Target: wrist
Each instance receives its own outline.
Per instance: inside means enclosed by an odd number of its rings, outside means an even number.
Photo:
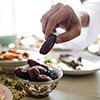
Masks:
[[[78,15],[81,25],[81,27],[87,27],[89,24],[89,15],[85,12],[81,11],[76,14]]]

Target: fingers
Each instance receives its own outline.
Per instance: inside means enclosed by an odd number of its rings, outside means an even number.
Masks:
[[[58,4],[51,8],[51,10],[49,10],[46,14],[45,13],[41,19],[42,26],[42,30],[45,35],[45,39],[47,39],[50,34],[54,32],[56,32],[56,28],[59,27],[61,27],[65,29],[67,31],[65,32],[64,33],[59,35],[58,37],[57,35],[56,42],[57,43],[59,43],[66,42],[73,39],[78,36],[80,35],[81,27],[81,26],[77,17],[72,8],[67,5],[65,5],[58,3],[60,4]]]
[[[70,31],[67,31],[57,36],[56,41],[56,43],[61,43],[69,41],[79,36],[81,32],[81,28],[80,25],[78,25],[74,26]]]
[[[43,15],[40,21],[41,21],[42,25],[42,30],[45,35],[46,33],[46,37],[47,37],[51,34],[53,30],[56,30],[54,28],[56,27],[56,23],[57,22],[53,21],[52,16],[54,14],[64,5],[60,3],[59,3],[53,7],[52,8],[52,9],[47,12],[47,13]],[[54,17],[54,19],[55,19],[55,18]]]
[[[64,20],[66,20],[70,17],[67,13],[65,7],[67,6],[62,6],[62,7],[49,17],[48,21],[46,25],[45,32],[45,39],[47,39],[50,34],[54,32],[53,29],[54,31],[56,27],[59,27],[59,23],[63,21]],[[67,17],[67,15],[68,15],[68,16]]]

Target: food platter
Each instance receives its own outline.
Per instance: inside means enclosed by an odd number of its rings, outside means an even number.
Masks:
[[[0,93],[2,96],[3,94],[5,99],[3,100],[13,100],[13,97],[11,91],[5,86],[1,84],[0,85]]]
[[[81,70],[78,70],[70,68],[66,65],[67,64],[62,63],[58,66],[61,66],[62,70],[64,74],[75,75],[82,75],[91,74],[99,70],[100,69],[99,64],[100,63],[96,64],[94,63],[85,59],[82,60],[83,63],[83,67],[81,67]],[[63,66],[63,67],[62,68],[62,66]]]
[[[91,74],[99,70],[100,70],[100,65],[99,67],[100,63],[98,62],[99,63],[94,63],[85,59],[82,60],[83,67],[81,67],[81,70],[74,69],[65,64],[66,63],[61,62],[58,64],[53,63],[50,65],[58,68],[61,68],[64,74],[73,75],[82,75]],[[54,60],[54,59],[53,58],[53,60]]]
[[[43,41],[43,40],[38,37],[34,36],[26,36],[28,37],[23,37],[18,41],[14,41],[14,42],[9,44],[8,47],[11,48],[15,48],[22,49],[31,50],[38,51]]]
[[[74,69],[65,64],[66,63],[61,62],[58,64],[54,63],[56,62],[57,59],[53,58],[49,58],[53,61],[51,62],[55,62],[53,63],[51,63],[51,65],[62,69],[63,73],[69,75],[82,75],[91,74],[99,70],[100,70],[100,58],[99,57],[88,52],[68,52],[70,51],[66,52],[66,53],[76,56],[81,56],[82,58],[82,63],[83,67],[81,66],[79,67],[81,70]]]
[[[19,66],[19,67],[23,65],[26,65],[27,63],[27,59],[21,59],[23,60],[19,60],[7,61],[8,60],[4,61],[0,60],[0,65],[1,71],[8,73],[14,74],[13,73],[14,69]],[[22,50],[19,52],[23,51],[29,54],[29,58],[32,59],[38,59],[44,57],[44,55],[40,55],[37,51],[27,50]],[[5,49],[8,50],[8,48]],[[3,48],[3,50],[4,50],[4,49]],[[9,50],[10,50],[10,49],[9,48]],[[18,49],[17,48],[17,50],[18,50]],[[19,48],[19,50],[20,50],[20,49]],[[2,50],[1,49],[1,51],[2,51]]]

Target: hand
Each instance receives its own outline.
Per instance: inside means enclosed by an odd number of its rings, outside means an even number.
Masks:
[[[46,40],[51,33],[55,33],[56,32],[56,28],[58,28],[59,27],[64,29],[65,31],[65,32],[57,36],[56,41],[56,43],[60,43],[65,42],[71,40],[80,35],[81,29],[81,24],[82,26],[81,19],[81,18],[77,16],[73,9],[69,6],[68,5],[64,5],[60,3],[58,3],[58,4],[54,6],[46,13],[42,16],[41,20],[43,33],[45,34],[45,38]]]

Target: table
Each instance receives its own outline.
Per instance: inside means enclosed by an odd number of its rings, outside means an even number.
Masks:
[[[46,97],[41,99],[42,100],[100,100],[100,71],[99,71],[95,73],[90,75],[78,76],[72,76],[64,75],[60,81],[57,87],[50,95]],[[30,100],[39,100],[35,98],[36,99],[30,98]],[[21,100],[28,100],[28,98],[24,98]]]
[[[49,94],[49,96],[42,98],[40,99],[43,100],[100,100],[100,71],[98,71],[92,74],[86,75],[65,75],[61,78],[57,87],[53,92]],[[56,58],[58,58],[60,54],[65,54],[70,52],[68,51],[53,51],[51,52],[46,56],[51,57],[58,59]],[[77,52],[75,53],[83,56],[81,57],[88,57],[89,54],[91,57],[92,53],[91,55],[90,53],[86,51],[81,51],[83,52]],[[21,100],[39,100],[39,98],[25,97]],[[100,57],[95,55],[93,56],[96,56],[99,60],[100,58]],[[91,59],[94,61],[97,59]]]

